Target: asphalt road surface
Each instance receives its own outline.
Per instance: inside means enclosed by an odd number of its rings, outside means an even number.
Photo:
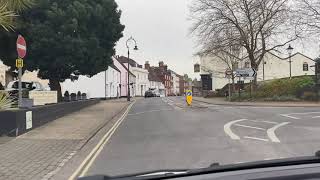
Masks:
[[[207,167],[213,163],[228,164],[263,160],[312,155],[320,149],[320,108],[284,107],[222,106],[194,102],[192,107],[186,106],[184,97],[166,97],[164,98],[150,98],[137,100],[126,117],[91,165],[86,175],[102,174],[111,175],[117,175],[163,169],[185,169]]]

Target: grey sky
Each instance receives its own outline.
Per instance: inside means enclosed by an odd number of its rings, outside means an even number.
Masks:
[[[138,41],[139,50],[131,53],[133,59],[137,60],[139,64],[143,64],[147,60],[153,65],[157,65],[160,60],[164,61],[169,67],[177,73],[183,75],[185,72],[193,77],[197,76],[193,72],[193,64],[199,60],[195,57],[193,57],[194,49],[194,44],[188,34],[191,22],[187,20],[189,12],[188,5],[192,0],[116,0],[122,12],[121,22],[126,26],[124,33],[124,37],[118,42],[116,49],[118,55],[126,55],[127,53],[125,42],[131,35]]]
[[[188,20],[189,10],[189,6],[192,0],[116,0],[123,13],[120,21],[126,26],[124,33],[124,37],[118,42],[116,49],[118,55],[126,55],[127,53],[125,42],[131,35],[138,41],[139,51],[133,52],[131,54],[133,59],[137,60],[139,64],[143,64],[147,60],[153,65],[157,65],[160,60],[161,60],[168,64],[169,68],[180,74],[188,73],[192,78],[199,77],[199,74],[193,73],[193,64],[200,60],[192,55],[196,52],[194,42],[189,35],[189,29],[191,26],[191,21]],[[295,42],[291,44],[294,48],[294,52],[298,51],[312,58],[314,58],[319,55],[319,46],[316,39],[311,40],[304,40],[304,42]],[[282,52],[283,56],[287,56],[285,50]]]

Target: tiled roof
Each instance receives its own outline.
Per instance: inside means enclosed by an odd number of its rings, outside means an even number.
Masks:
[[[149,73],[148,77],[149,81],[162,82],[160,78],[158,73],[156,72],[156,68],[152,67],[150,67],[149,72]]]
[[[127,63],[128,62],[128,58],[123,56],[121,56],[116,59],[120,60],[118,61],[122,63]],[[137,62],[130,58],[129,64],[133,67],[138,67],[139,65]]]

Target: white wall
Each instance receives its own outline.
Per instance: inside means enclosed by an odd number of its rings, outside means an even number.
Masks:
[[[212,57],[203,57],[200,59],[201,67],[201,74],[205,74],[212,73],[212,85],[213,90],[220,89],[225,86],[228,82],[228,80],[225,76],[225,71],[228,67],[226,63]],[[288,58],[284,59],[270,53],[265,56],[264,74],[265,74],[264,80],[268,80],[289,77],[289,65]],[[292,76],[311,75],[315,75],[314,67],[309,67],[315,63],[309,58],[299,53],[297,53],[292,56]],[[257,75],[258,81],[263,81],[263,62],[259,66],[258,74]],[[308,63],[308,71],[303,71],[303,64],[304,62]],[[244,68],[246,60],[239,63],[239,68]],[[249,80],[245,80],[245,82],[249,82]],[[235,80],[238,81],[238,78]]]
[[[6,72],[8,68],[8,67],[4,65],[2,61],[0,61],[0,83],[4,86],[6,86]]]
[[[146,90],[147,91],[148,89],[148,83],[149,85],[148,74],[149,74],[148,70],[142,68],[136,67],[130,67],[133,73],[136,77],[135,78],[135,96],[144,96]]]
[[[61,82],[62,91],[63,95],[65,91],[69,91],[69,93],[76,93],[81,90],[81,93],[87,93],[87,97],[90,98],[104,98],[105,96],[105,89],[107,93],[107,97],[115,97],[120,96],[119,83],[120,85],[120,72],[119,72],[114,69],[110,67],[109,67],[107,71],[106,72],[107,77],[105,82],[105,71],[99,73],[95,75],[90,78],[86,76],[79,76],[79,79],[73,82],[69,79],[62,83]]]

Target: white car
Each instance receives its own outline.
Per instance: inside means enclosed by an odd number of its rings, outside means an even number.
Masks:
[[[20,82],[22,83],[22,89],[28,90],[31,91],[43,91],[47,90],[38,82],[36,82],[30,81],[31,82],[24,81]],[[11,91],[18,90],[18,81],[12,81],[10,82],[9,82],[7,86],[6,91]]]

